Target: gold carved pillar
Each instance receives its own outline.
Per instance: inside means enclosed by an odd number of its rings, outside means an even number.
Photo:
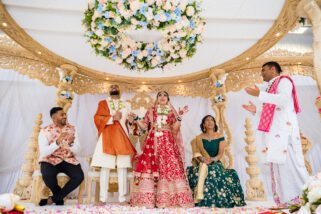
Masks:
[[[62,64],[59,69],[58,67],[60,81],[59,82],[57,90],[57,97],[56,101],[57,105],[58,106],[63,108],[66,113],[68,110],[71,106],[73,98],[73,80],[74,76],[77,72],[77,67],[67,64]]]
[[[320,7],[315,0],[303,0],[298,4],[297,11],[297,12],[300,17],[305,17],[309,18],[312,24],[313,38],[313,42],[314,68],[317,81],[319,90],[321,94],[321,11]]]
[[[22,200],[29,200],[31,196],[33,173],[40,167],[35,167],[36,165],[39,166],[38,161],[38,136],[41,128],[42,120],[42,114],[38,114],[33,131],[32,135],[29,141],[27,151],[24,157],[25,161],[23,164],[21,169],[22,173],[15,186],[14,191],[15,194],[19,195]]]
[[[304,157],[305,165],[307,170],[310,176],[311,174],[312,176],[312,169],[310,164],[306,157],[308,151],[311,149],[312,145],[308,139],[301,133],[303,132],[300,132],[300,136],[301,140],[302,149]]]
[[[266,200],[266,194],[263,183],[258,177],[260,173],[260,169],[257,165],[257,164],[259,160],[257,156],[255,155],[256,149],[256,147],[254,143],[255,140],[253,136],[254,130],[253,132],[251,122],[249,118],[246,118],[245,125],[245,134],[246,136],[245,141],[247,145],[245,149],[248,154],[245,159],[249,166],[246,169],[247,174],[249,175],[250,179],[247,180],[246,185],[246,200],[260,201],[265,200]]]
[[[227,101],[226,92],[225,79],[226,75],[224,70],[222,69],[216,69],[211,71],[210,78],[215,86],[212,94],[210,98],[212,103],[212,108],[215,112],[216,116],[215,116],[219,127],[219,131],[223,134],[226,133],[225,134],[227,145],[225,149],[225,154],[224,154],[222,159],[223,165],[227,168],[233,168],[234,163],[234,159],[231,150],[231,145],[233,141],[230,129],[229,128],[225,118],[225,113]]]

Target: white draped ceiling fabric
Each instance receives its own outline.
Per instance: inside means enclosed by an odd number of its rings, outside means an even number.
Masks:
[[[1,120],[0,127],[1,144],[0,155],[0,193],[8,192],[12,191],[20,173],[20,168],[24,161],[24,155],[27,149],[27,145],[38,113],[43,113],[43,126],[48,125],[51,121],[49,115],[49,109],[55,105],[56,88],[45,86],[37,80],[31,80],[27,77],[10,70],[0,70],[0,116]],[[302,132],[309,139],[313,145],[312,149],[308,152],[308,159],[312,165],[313,175],[317,172],[321,171],[321,133],[321,124],[318,112],[314,105],[314,101],[318,94],[318,90],[315,82],[311,77],[295,76],[294,78],[297,88],[299,100],[303,110],[299,115],[299,121]],[[80,143],[82,147],[80,158],[84,171],[88,171],[88,165],[84,159],[92,155],[97,139],[97,134],[93,119],[96,109],[98,101],[107,97],[102,94],[97,95],[85,94],[80,96],[75,96],[73,103],[68,116],[70,123],[76,126],[79,134]],[[247,164],[245,161],[246,152],[244,150],[245,143],[244,124],[246,117],[251,117],[253,122],[253,127],[255,130],[255,120],[248,113],[241,109],[241,104],[249,100],[255,101],[242,91],[237,92],[231,92],[227,94],[228,100],[227,110],[225,114],[233,136],[232,150],[235,160],[235,168],[240,178],[243,187],[245,190],[245,183],[248,178],[246,171]],[[202,118],[207,114],[214,114],[212,113],[210,100],[198,97],[182,97],[176,96],[171,98],[173,105],[177,108],[181,106],[188,105],[190,109],[189,113],[184,117],[182,124],[182,131],[186,154],[186,162],[190,164],[191,158],[191,149],[190,142],[200,131],[199,124]],[[133,94],[122,94],[124,100],[132,98]],[[261,177],[266,182],[267,177],[262,166],[263,173]],[[256,139],[255,143],[259,150],[260,140]]]

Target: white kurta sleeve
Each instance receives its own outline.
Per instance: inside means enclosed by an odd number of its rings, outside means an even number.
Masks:
[[[70,150],[74,155],[78,155],[80,151],[80,144],[78,138],[77,132],[75,132],[75,139],[73,144],[70,148]]]
[[[264,103],[275,104],[276,106],[283,107],[287,106],[290,102],[291,104],[292,94],[292,84],[290,81],[290,80],[283,78],[285,79],[280,80],[280,82],[277,89],[277,93],[276,94],[272,94],[265,92],[261,91],[258,98],[259,98],[260,101]]]
[[[45,136],[43,130],[41,130],[38,137],[39,151],[39,159],[41,159],[51,154],[56,150],[60,147],[55,143],[53,143],[49,145],[49,142]]]

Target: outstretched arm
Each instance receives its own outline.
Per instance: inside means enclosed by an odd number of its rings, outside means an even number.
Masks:
[[[265,92],[261,91],[259,97],[258,97],[261,102],[266,103],[275,104],[276,106],[283,107],[287,105],[291,102],[292,96],[292,84],[289,79],[283,78],[280,82],[277,89],[277,93],[276,94],[272,94]]]

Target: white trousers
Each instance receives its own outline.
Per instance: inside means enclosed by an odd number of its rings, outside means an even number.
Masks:
[[[275,197],[279,197],[280,203],[285,203],[290,201],[294,198],[302,194],[302,188],[304,184],[307,180],[309,176],[303,161],[298,161],[295,154],[297,151],[294,150],[291,144],[288,145],[286,162],[283,164],[272,164],[271,171],[272,185],[271,183],[272,191]]]
[[[117,168],[118,183],[119,201],[120,202],[125,202],[126,200],[125,196],[128,192],[127,183],[127,168]],[[110,168],[106,168],[102,167],[101,169],[100,176],[100,201],[103,202],[107,202],[108,196],[108,191],[110,172]]]

